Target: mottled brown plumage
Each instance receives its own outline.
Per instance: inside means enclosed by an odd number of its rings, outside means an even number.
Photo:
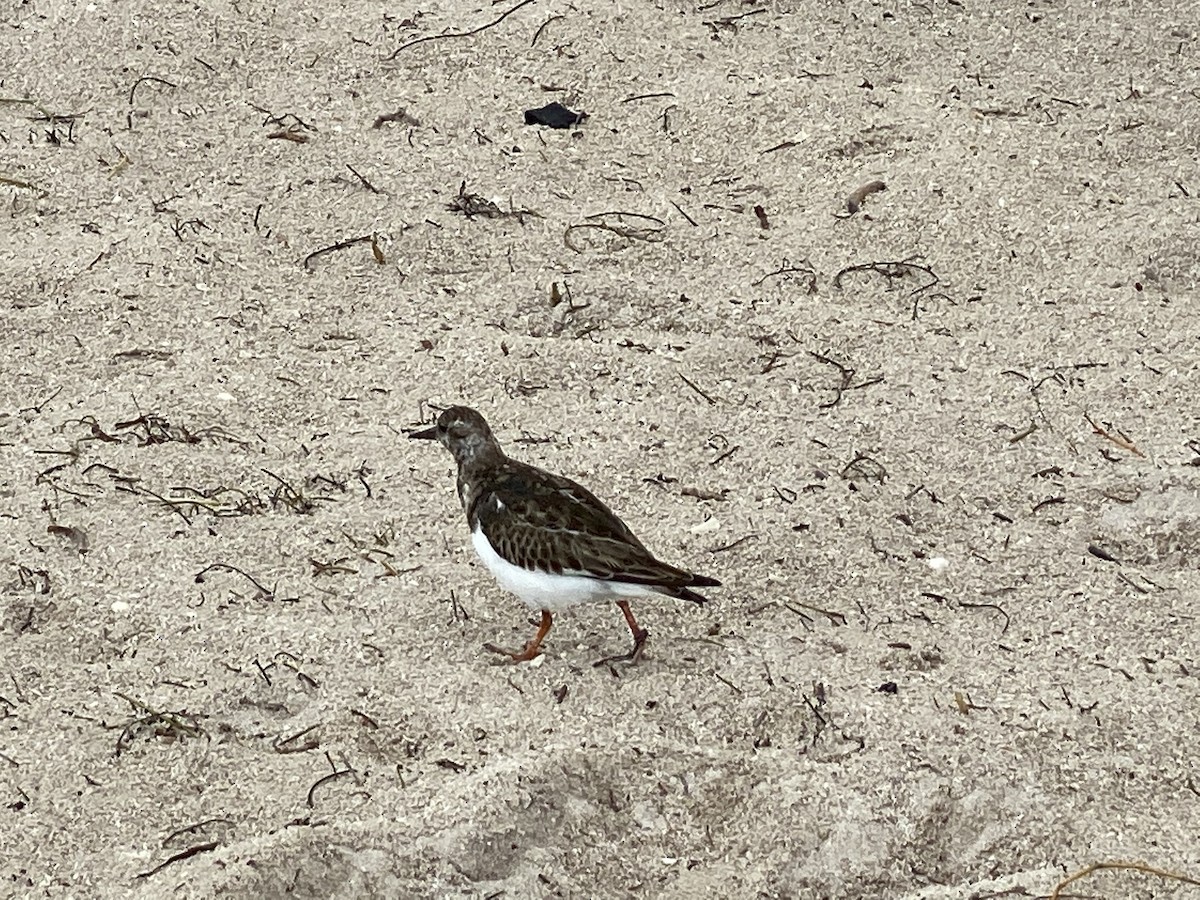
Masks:
[[[481,557],[503,586],[543,612],[543,628],[524,650],[510,655],[515,659],[533,659],[549,625],[550,610],[590,600],[613,600],[622,608],[636,640],[632,658],[637,659],[648,634],[637,626],[626,599],[659,594],[702,604],[706,599],[691,588],[720,585],[716,579],[686,571],[658,560],[607,506],[584,487],[570,479],[512,459],[503,452],[482,415],[467,407],[451,407],[442,413],[435,427],[414,433],[409,437],[440,440],[452,453],[458,466],[458,492]]]

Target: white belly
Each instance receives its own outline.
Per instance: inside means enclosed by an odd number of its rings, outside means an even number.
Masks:
[[[472,542],[477,554],[502,588],[516,595],[531,608],[554,611],[585,602],[611,601],[657,595],[653,588],[644,585],[605,581],[580,575],[564,575],[526,570],[503,559],[493,548],[479,527],[472,533]]]

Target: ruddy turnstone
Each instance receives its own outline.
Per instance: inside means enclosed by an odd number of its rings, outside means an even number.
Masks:
[[[552,613],[583,602],[612,601],[620,608],[635,640],[631,653],[602,660],[596,665],[619,660],[637,662],[650,633],[637,624],[629,600],[662,595],[703,604],[707,599],[690,588],[720,586],[720,581],[660,562],[604,503],[575,481],[507,457],[481,414],[467,407],[453,406],[443,411],[434,427],[410,433],[409,438],[438,440],[453,454],[458,467],[457,489],[471,529],[474,549],[501,586],[541,613],[540,628],[522,650],[511,651],[487,643],[484,649],[507,656],[514,663],[532,660],[541,653],[541,645],[552,625]]]

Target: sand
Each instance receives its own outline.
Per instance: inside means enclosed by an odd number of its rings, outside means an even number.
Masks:
[[[1200,879],[1200,401],[1200,175],[1200,74],[1194,4],[928,2],[388,4],[30,0],[0,13],[0,322],[0,895],[19,897],[1047,897],[1072,871],[1125,859]],[[497,588],[472,553],[446,452],[404,436],[451,402],[480,408],[511,454],[587,483],[662,557],[723,580],[704,608],[665,600],[636,607],[652,638],[640,666],[592,667],[630,641],[615,606],[563,613],[535,665],[495,667],[483,643],[519,644],[533,633],[527,609]],[[1109,869],[1066,887],[1064,897],[1197,898],[1200,887],[1153,874]],[[525,126],[523,111],[556,101],[589,117],[570,130]],[[849,214],[849,195],[874,180],[886,184]]]

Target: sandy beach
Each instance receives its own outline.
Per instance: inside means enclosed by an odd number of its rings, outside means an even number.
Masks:
[[[491,898],[1047,898],[1085,866],[1124,861],[1061,887],[1061,897],[1200,899],[1200,33],[1194,4],[759,2],[366,4],[29,0],[0,12],[0,469],[0,897]],[[657,555],[723,581],[703,607],[664,599],[634,607],[651,640],[638,666],[592,666],[630,641],[616,606],[590,605],[559,615],[539,660],[497,667],[484,643],[518,646],[534,633],[527,608],[499,589],[474,554],[445,451],[405,436],[452,403],[478,408],[512,456],[579,480],[610,504]],[[586,117],[567,129],[526,124],[525,112],[554,102]]]

